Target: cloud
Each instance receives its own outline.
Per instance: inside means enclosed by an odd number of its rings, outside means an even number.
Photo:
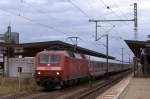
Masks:
[[[43,5],[47,3],[49,1],[45,0],[23,0],[23,2],[31,3],[34,4]]]
[[[0,21],[1,19],[0,27],[1,25],[0,30],[1,33],[5,32],[7,25],[11,22],[13,32],[14,31],[20,32],[20,41],[23,42],[41,41],[52,40],[61,40],[65,41],[65,39],[69,36],[79,36],[79,37],[84,40],[79,40],[79,44],[84,47],[89,48],[96,51],[105,53],[105,47],[94,41],[95,37],[95,23],[90,23],[88,18],[80,11],[76,8],[67,0],[23,0],[23,2],[20,2],[20,0],[1,0],[0,5],[0,9],[3,9],[9,12],[14,13],[19,16],[19,14],[32,20],[34,22],[31,22],[18,16],[13,15],[0,10]],[[147,35],[149,30],[148,24],[150,16],[149,13],[150,5],[149,7],[150,1],[146,0],[105,0],[103,1],[107,4],[105,5],[100,1],[102,0],[70,0],[81,9],[93,19],[127,19],[125,18],[132,19],[133,17],[133,3],[136,2],[138,3],[138,17],[139,35],[139,39],[144,40],[142,39],[146,39],[146,37],[142,35]],[[110,26],[107,28],[105,27],[100,27],[98,28],[98,32],[99,36],[103,35],[107,29],[113,24],[117,25],[116,26],[113,30],[110,31],[110,36],[121,36],[126,39],[134,39],[133,22],[116,22],[102,23],[102,22],[97,25],[106,26]],[[113,52],[114,50],[115,52],[120,51],[119,47],[125,46],[127,47],[123,40],[113,40],[113,38],[110,38],[110,54],[117,56],[121,55]],[[106,5],[110,6],[111,9],[106,9]],[[102,42],[105,43],[105,39],[103,39],[98,42]],[[56,32],[55,30],[50,28],[51,27],[56,28]],[[38,23],[44,24],[44,26],[39,24]],[[130,52],[130,50],[127,51]]]
[[[31,40],[36,41],[44,41],[42,40],[46,41],[49,41],[61,39],[67,39],[65,38],[60,35],[47,35],[49,36],[44,35],[42,36],[39,37],[41,38],[37,37],[31,37]]]

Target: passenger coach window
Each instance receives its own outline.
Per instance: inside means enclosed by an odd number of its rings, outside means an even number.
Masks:
[[[56,55],[42,55],[44,56],[40,56],[39,59],[40,63],[56,63],[60,62],[60,58],[61,60],[60,56]]]

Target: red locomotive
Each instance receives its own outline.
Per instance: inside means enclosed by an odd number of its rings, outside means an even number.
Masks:
[[[93,61],[89,61],[89,60],[86,55],[69,51],[58,51],[53,50],[49,51],[43,51],[38,53],[35,58],[35,76],[37,84],[42,86],[46,88],[47,89],[51,89],[59,85],[60,86],[76,83],[77,83],[81,80],[89,78],[89,76],[98,77],[105,74],[106,72],[106,63],[104,62]],[[112,62],[112,66],[113,67],[109,66],[109,72],[112,72],[121,71],[129,68],[128,64],[123,67],[125,68],[121,68],[120,64],[113,64]]]

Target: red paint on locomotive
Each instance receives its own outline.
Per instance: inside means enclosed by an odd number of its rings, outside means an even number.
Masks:
[[[88,60],[86,58],[82,59],[74,58],[76,57],[71,57],[67,51],[43,51],[39,53],[38,53],[35,58],[35,77],[37,80],[37,82],[45,81],[46,82],[42,82],[46,84],[47,79],[51,79],[52,84],[53,83],[56,83],[61,85],[66,81],[72,80],[80,78],[84,78],[89,76],[88,64]],[[56,57],[58,59],[55,59]],[[53,57],[54,59],[52,59]]]

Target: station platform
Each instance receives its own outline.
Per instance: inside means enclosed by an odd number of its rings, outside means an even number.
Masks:
[[[97,97],[95,98],[98,99],[150,99],[150,77],[133,77],[133,75],[131,75],[125,78],[109,89]]]
[[[150,99],[150,78],[132,78],[128,86],[123,93],[120,98],[123,99]]]

